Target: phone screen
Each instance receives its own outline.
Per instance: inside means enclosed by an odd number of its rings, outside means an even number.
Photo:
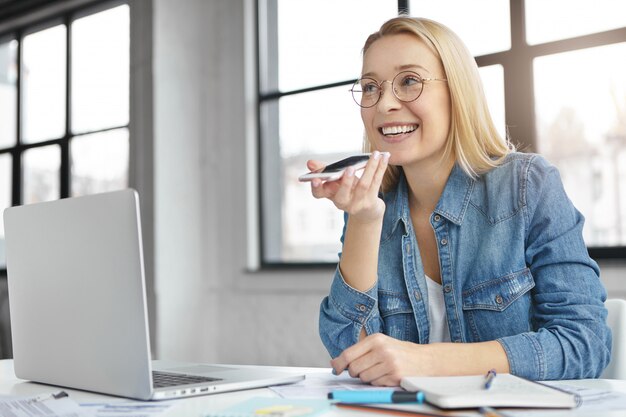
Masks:
[[[363,161],[367,161],[370,157],[369,155],[358,155],[356,156],[352,156],[331,164],[327,165],[321,172],[326,173],[338,172],[343,170],[348,167]]]

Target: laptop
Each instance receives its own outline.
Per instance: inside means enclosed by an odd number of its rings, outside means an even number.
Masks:
[[[292,383],[304,379],[304,375],[278,372],[253,367],[155,361],[151,360],[146,299],[138,193],[131,189],[14,207],[4,210],[6,253],[15,374],[19,378],[47,384],[142,400],[161,400]]]

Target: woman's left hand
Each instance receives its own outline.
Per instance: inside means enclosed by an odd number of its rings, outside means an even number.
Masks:
[[[378,386],[399,386],[403,376],[428,376],[433,374],[431,367],[433,360],[430,356],[431,350],[429,345],[421,345],[396,339],[380,333],[376,333],[368,336],[352,346],[346,349],[337,357],[331,360],[331,364],[337,375],[347,369],[352,377],[359,378],[363,381]]]

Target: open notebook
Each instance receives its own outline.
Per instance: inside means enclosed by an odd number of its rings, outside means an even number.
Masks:
[[[408,391],[423,391],[426,401],[441,408],[508,407],[535,408],[574,408],[580,405],[582,399],[577,395],[563,391],[556,388],[509,374],[498,374],[488,390],[484,388],[485,379],[484,375],[468,376],[438,377],[406,377],[401,380],[401,386]]]

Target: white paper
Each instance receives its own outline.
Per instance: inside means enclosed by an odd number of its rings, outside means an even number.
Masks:
[[[327,373],[316,373],[308,374],[304,380],[292,384],[275,386],[269,388],[283,398],[299,399],[297,398],[320,399],[327,399],[328,393],[334,390],[380,390],[386,388],[376,387],[363,382],[357,378],[351,378],[347,372],[337,376],[329,372]],[[389,388],[390,391],[395,388]]]
[[[52,398],[44,399],[37,399],[41,397],[0,397],[0,416],[29,417],[92,417],[90,413],[81,409],[77,403],[68,397],[57,399]]]
[[[110,403],[81,403],[80,405],[82,409],[89,412],[89,416],[98,417],[154,417],[162,414],[170,410],[174,404],[162,402],[114,402]]]

